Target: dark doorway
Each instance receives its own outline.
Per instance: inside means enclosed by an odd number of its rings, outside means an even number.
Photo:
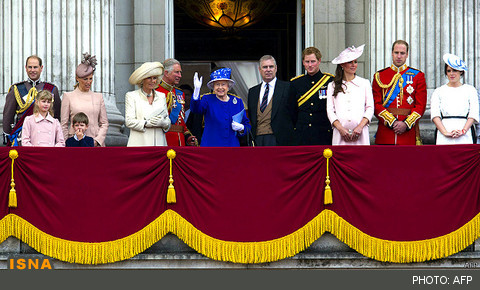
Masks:
[[[265,54],[271,54],[276,58],[278,67],[277,75],[280,79],[288,80],[295,75],[296,67],[295,59],[296,53],[296,1],[288,0],[279,0],[279,3],[271,14],[256,24],[240,30],[234,34],[230,34],[199,24],[186,14],[184,10],[175,3],[174,9],[175,45],[175,56],[178,60],[188,62],[241,61],[256,61]]]

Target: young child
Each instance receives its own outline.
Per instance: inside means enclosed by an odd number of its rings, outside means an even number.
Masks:
[[[53,97],[52,93],[46,90],[38,92],[34,105],[33,114],[25,118],[22,129],[21,142],[22,146],[32,146],[55,147],[64,147],[65,143],[60,123],[57,119],[53,118],[53,105],[52,107]]]
[[[85,135],[85,131],[87,130],[89,121],[87,115],[82,112],[79,112],[73,116],[72,121],[72,126],[75,132],[75,135],[71,137],[66,140],[66,147],[94,147],[94,139],[91,137]]]

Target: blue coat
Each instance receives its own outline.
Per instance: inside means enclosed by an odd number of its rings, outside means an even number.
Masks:
[[[215,94],[206,94],[196,101],[191,99],[191,111],[195,113],[204,115],[205,125],[201,145],[203,147],[236,147],[241,146],[238,137],[243,136],[249,132],[251,128],[249,121],[246,114],[244,105],[242,100],[234,95],[228,94],[230,98],[228,102],[224,102],[218,99]],[[232,127],[233,116],[241,112],[241,122],[245,128],[242,134],[234,131]]]

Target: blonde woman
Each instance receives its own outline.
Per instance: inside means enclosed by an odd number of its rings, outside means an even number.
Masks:
[[[129,79],[130,84],[139,86],[138,90],[127,92],[125,99],[125,121],[126,127],[130,128],[130,134],[127,146],[167,146],[165,134],[171,126],[171,122],[168,113],[165,94],[154,90],[158,87],[163,71],[163,65],[159,62],[146,62],[133,72]]]

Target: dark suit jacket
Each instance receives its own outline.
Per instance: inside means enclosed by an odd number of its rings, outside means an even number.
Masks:
[[[271,126],[278,145],[282,146],[293,145],[293,139],[294,129],[290,114],[287,105],[289,94],[289,82],[282,81],[277,78],[272,99],[272,107]],[[257,111],[260,95],[261,83],[249,89],[248,96],[248,117],[252,126],[252,133],[255,139],[257,128]]]

